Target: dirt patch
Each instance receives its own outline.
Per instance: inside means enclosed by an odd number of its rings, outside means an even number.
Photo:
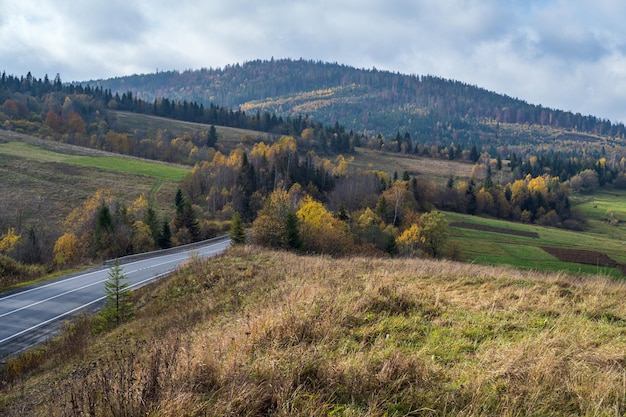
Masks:
[[[450,226],[459,228],[463,228],[482,231],[492,232],[506,234],[534,238],[539,238],[539,234],[536,232],[531,232],[518,230],[478,224],[473,223],[461,222],[451,222]]]
[[[541,248],[548,253],[554,256],[561,261],[591,265],[609,267],[614,267],[619,268],[626,276],[626,264],[622,264],[614,260],[607,255],[601,252],[587,250],[560,248],[542,246]]]

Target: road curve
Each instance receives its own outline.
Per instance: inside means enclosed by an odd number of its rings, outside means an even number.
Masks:
[[[4,361],[10,355],[14,355],[44,341],[57,332],[61,324],[70,317],[84,311],[93,312],[102,306],[105,299],[104,283],[109,277],[110,266],[109,266],[54,280],[7,294],[0,294],[0,361]],[[200,257],[209,257],[224,252],[230,244],[230,239],[224,239],[188,249],[171,253],[160,252],[157,256],[131,261],[120,265],[131,288],[137,288],[147,283],[172,272],[188,259],[192,253]]]

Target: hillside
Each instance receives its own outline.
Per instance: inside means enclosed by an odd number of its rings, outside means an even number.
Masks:
[[[68,214],[98,190],[111,189],[120,200],[130,205],[141,194],[153,201],[156,208],[169,210],[179,182],[190,169],[178,166],[133,158],[77,146],[39,139],[26,135],[0,130],[0,193],[3,197],[0,201],[0,230],[6,231],[10,227],[16,228],[17,232],[26,236],[31,229],[43,259],[49,259],[55,240],[59,237],[63,222]]]
[[[255,61],[214,69],[162,72],[155,74],[145,74],[89,82],[121,94],[131,90],[135,96],[150,102],[164,97],[174,100],[208,104],[213,103],[243,110],[250,114],[267,112],[290,116],[307,115],[326,124],[338,122],[347,129],[371,135],[383,134],[389,138],[395,137],[396,133],[409,133],[413,141],[421,143],[456,143],[468,150],[472,144],[499,147],[517,145],[522,137],[527,147],[541,141],[549,144],[569,131],[576,132],[577,141],[584,140],[592,144],[597,141],[599,136],[624,138],[624,126],[595,116],[586,116],[543,107],[457,81],[430,76],[405,75],[372,69],[359,69],[337,64],[300,60],[272,60],[268,61]],[[498,124],[538,127],[521,136],[509,129],[499,129]]]
[[[419,415],[440,416],[623,415],[626,411],[624,326],[626,314],[624,285],[598,277],[551,275],[443,261],[408,259],[302,257],[243,246],[210,261],[193,261],[169,279],[135,294],[136,319],[104,335],[93,337],[86,319],[71,327],[55,342],[11,363],[0,391],[0,414],[7,416],[151,415],[168,416],[290,416]]]

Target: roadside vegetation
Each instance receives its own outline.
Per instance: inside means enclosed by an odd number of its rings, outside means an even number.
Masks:
[[[621,416],[626,412],[624,326],[626,311],[623,302],[626,290],[623,283],[596,276],[539,273],[508,268],[423,259],[389,259],[354,257],[339,259],[321,256],[304,256],[237,245],[226,254],[205,262],[195,259],[170,278],[133,293],[136,317],[105,334],[93,335],[89,318],[68,326],[63,336],[25,358],[15,358],[5,370],[0,398],[0,413],[7,416],[157,415],[161,416],[322,415],[421,415],[444,416],[494,415],[507,416],[540,415],[564,416],[583,415]]]

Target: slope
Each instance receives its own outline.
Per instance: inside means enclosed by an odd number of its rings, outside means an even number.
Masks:
[[[127,157],[72,145],[38,139],[30,136],[0,130],[0,175],[3,179],[0,183],[0,193],[4,196],[0,201],[0,211],[4,214],[3,219],[23,229],[47,230],[50,250],[54,241],[56,232],[67,214],[99,189],[112,189],[121,200],[130,203],[142,194],[151,198],[160,207],[167,208],[175,195],[177,184],[191,168]],[[0,225],[1,229],[5,229],[5,225]]]
[[[243,247],[208,262],[193,260],[172,278],[136,293],[137,319],[105,335],[92,337],[87,319],[68,328],[67,334],[46,348],[9,364],[0,393],[0,412],[5,416],[152,415],[166,416],[261,415],[288,416],[416,415],[451,416],[495,415],[506,416],[541,415],[623,415],[626,410],[624,357],[626,353],[624,286],[605,279],[542,274],[443,261],[308,257]]]

